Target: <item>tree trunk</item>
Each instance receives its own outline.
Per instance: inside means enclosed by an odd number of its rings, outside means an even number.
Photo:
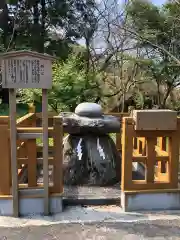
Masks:
[[[0,7],[2,10],[1,14],[0,15],[0,29],[1,27],[3,31],[2,38],[3,47],[6,49],[8,48],[9,42],[9,36],[8,38],[9,34],[8,35],[9,25],[8,23],[9,19],[9,13],[8,6],[6,2],[7,1],[2,1]],[[9,104],[9,96],[8,89],[0,89],[0,93],[1,99],[3,104]]]
[[[166,102],[173,88],[172,86],[168,86],[168,88],[163,99],[161,107],[162,108],[164,109],[166,106]]]
[[[45,37],[45,25],[46,11],[46,5],[45,0],[41,0],[42,13],[42,17],[41,30],[41,47],[40,51],[44,53],[44,49]]]
[[[32,48],[34,51],[38,51],[38,52],[42,49],[41,38],[41,32],[39,20],[39,17],[40,13],[39,15],[38,1],[36,1],[33,6],[33,20],[32,37]]]

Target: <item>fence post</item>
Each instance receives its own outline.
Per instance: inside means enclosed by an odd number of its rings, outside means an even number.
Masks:
[[[37,154],[36,145],[36,139],[28,139],[26,143],[25,142],[26,146],[28,161],[28,166],[27,164],[28,170],[28,186],[31,187],[36,187],[37,185],[37,159],[36,152]],[[30,123],[31,123],[31,127],[36,127],[36,115],[34,115]]]
[[[177,129],[172,135],[169,139],[169,145],[168,149],[169,157],[169,178],[170,184],[172,184],[171,188],[177,188],[178,186],[178,181],[179,163],[179,136],[180,122],[177,117]]]
[[[1,153],[0,162],[0,194],[3,195],[10,195],[11,179],[11,170],[10,153],[10,149],[9,134],[8,125],[2,125],[4,126],[0,126],[0,155]]]
[[[119,151],[123,150],[121,148],[121,133],[116,133],[116,147],[118,151]]]
[[[146,179],[147,183],[154,183],[154,170],[156,157],[155,146],[157,142],[157,141],[155,137],[149,137],[145,140],[147,140],[147,159],[146,166],[147,172]]]
[[[132,183],[132,165],[133,147],[134,128],[132,118],[124,117],[122,123],[122,174],[121,187],[122,191],[127,190],[128,190],[128,188]]]
[[[35,113],[35,108],[34,104],[29,104],[29,113]]]
[[[158,144],[161,150],[166,151],[167,150],[166,145],[166,137],[159,137],[158,141],[159,139]]]
[[[160,180],[162,178],[162,174],[166,174],[168,177],[169,172],[169,168],[167,162],[158,162],[158,166],[156,171],[158,180]],[[158,145],[161,151],[166,151],[167,153],[168,149],[167,142],[167,138],[165,137],[159,137],[157,141],[157,147]],[[168,144],[169,146],[169,141]],[[168,181],[168,178],[167,179]]]
[[[62,119],[59,117],[54,117],[53,119],[54,123],[53,125],[54,127],[53,132],[54,148],[53,146],[54,162],[54,172],[53,177],[54,177],[53,181],[54,183],[53,192],[58,193],[62,193],[63,191],[63,130]]]
[[[37,184],[37,169],[36,152],[36,140],[32,139],[29,139],[27,142],[27,148],[28,164],[28,187],[35,187]]]

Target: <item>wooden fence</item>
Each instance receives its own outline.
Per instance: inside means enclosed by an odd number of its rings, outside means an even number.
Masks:
[[[136,191],[157,189],[176,189],[178,185],[179,153],[180,118],[177,119],[178,126],[176,131],[135,131],[133,119],[124,114],[110,113],[111,115],[118,116],[122,121],[122,130],[116,134],[116,146],[119,151],[122,151],[122,177],[121,188],[125,191]],[[19,182],[19,189],[43,188],[43,183],[37,183],[37,165],[42,164],[43,159],[40,153],[42,152],[42,145],[37,144],[37,139],[42,139],[41,114],[30,113],[17,120],[17,159],[19,180],[22,176],[25,169],[28,180],[27,184]],[[62,119],[50,113],[48,121],[49,119],[49,137],[52,140],[48,150],[52,153],[49,156],[49,165],[53,165],[53,184],[49,186],[49,190],[50,194],[63,193],[63,138],[64,132],[61,120]],[[9,126],[9,117],[0,117],[0,150],[1,154],[0,163],[0,195],[11,195],[11,172],[10,149]],[[144,167],[145,171],[145,176],[144,180],[134,180],[132,174],[132,167],[135,162]]]
[[[22,183],[19,181],[19,189],[43,188],[43,183],[39,184],[37,182],[37,165],[43,163],[43,158],[38,156],[42,154],[42,145],[37,144],[37,140],[42,139],[42,134],[43,130],[41,126],[41,122],[42,118],[41,114],[30,113],[17,120],[17,154],[18,174],[19,180],[23,177],[24,171],[27,176],[28,180],[27,184]],[[63,138],[64,132],[62,124],[60,117],[54,116],[54,114],[49,114],[48,121],[49,128],[48,129],[49,137],[52,141],[49,147],[49,152],[51,153],[49,157],[49,165],[53,166],[53,184],[49,186],[49,190],[50,194],[63,193],[63,149],[62,151],[63,143]],[[0,117],[0,150],[1,154],[0,163],[0,195],[11,195],[11,169],[10,148],[9,125],[9,117]],[[118,150],[121,151],[121,133],[116,133],[116,145]],[[115,113],[110,113],[111,115],[118,116],[121,120],[123,116],[127,116],[127,114]]]
[[[129,117],[124,117],[122,124],[122,179],[121,186],[122,190],[127,191],[131,191],[133,190],[138,191],[142,190],[163,189],[178,189],[178,180],[179,158],[179,143],[180,123],[180,119],[177,118],[177,131],[161,131],[155,130],[153,131],[135,130],[135,125],[133,119]],[[132,166],[134,162],[142,165],[145,169],[145,176],[144,180],[133,180],[132,171]]]

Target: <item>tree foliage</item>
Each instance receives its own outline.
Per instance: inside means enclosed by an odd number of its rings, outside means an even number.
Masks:
[[[63,58],[68,56],[69,44],[82,37],[83,32],[87,29],[92,32],[95,27],[95,17],[92,13],[96,3],[92,0],[85,1],[81,0],[10,0],[8,5],[5,3],[1,5],[2,11],[0,15],[0,27],[3,32],[2,38],[1,38],[5,48],[9,50],[12,49],[26,48],[40,52],[47,52]]]
[[[152,79],[156,82],[157,86],[158,105],[163,108],[166,107],[166,103],[168,98],[173,90],[180,85],[180,64],[176,60],[180,59],[180,47],[179,43],[180,31],[180,20],[179,22],[180,5],[175,2],[170,2],[166,3],[163,7],[158,7],[147,1],[138,0],[134,0],[128,5],[127,10],[129,15],[131,26],[130,30],[137,42],[137,45],[145,52],[145,57],[152,60],[147,70]],[[163,88],[164,94],[161,94],[160,88]]]
[[[85,56],[84,58],[85,52],[81,49],[75,48],[72,54],[69,55],[68,59],[64,62],[60,61],[56,62],[53,66],[53,85],[48,94],[48,99],[50,108],[57,112],[62,111],[74,111],[75,107],[82,101],[95,101],[98,94],[100,74],[93,72],[89,72],[88,81],[87,80],[86,71],[84,66],[85,64]],[[21,98],[23,102],[41,102],[41,90],[37,89],[24,89],[20,91]]]
[[[25,0],[13,0],[5,1],[0,0],[0,51],[6,51],[26,49],[50,54],[55,56],[62,61],[67,59],[69,54],[71,54],[73,45],[76,44],[79,39],[86,35],[86,38],[93,35],[96,27],[96,18],[94,14],[95,2],[94,0]],[[4,101],[8,103],[8,95],[7,91],[1,89],[0,95],[5,96]]]
[[[11,0],[7,6],[6,1],[1,1],[0,6],[2,10],[0,13],[0,51],[9,51],[13,49],[28,49],[40,52],[45,52],[56,56],[58,59],[57,63],[53,66],[53,87],[49,94],[49,106],[56,111],[63,110],[73,110],[77,104],[83,101],[94,101],[106,106],[106,110],[113,109],[120,111],[127,109],[126,104],[132,104],[139,108],[150,108],[154,105],[158,105],[159,108],[179,108],[175,102],[174,93],[180,85],[180,46],[179,42],[180,34],[180,4],[176,1],[168,1],[162,6],[157,6],[150,1],[146,0],[125,0],[120,3],[116,0],[104,0],[100,1],[90,0]],[[23,90],[21,93],[22,101],[34,101],[41,102],[41,94],[39,90]],[[83,42],[84,47],[76,47],[82,43]]]

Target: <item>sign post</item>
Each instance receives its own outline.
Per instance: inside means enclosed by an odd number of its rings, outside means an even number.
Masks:
[[[29,51],[16,51],[14,52],[9,52],[5,53],[0,56],[2,63],[2,87],[10,89],[9,90],[10,120],[10,126],[11,148],[11,163],[12,185],[13,207],[14,216],[18,218],[19,212],[18,185],[18,178],[17,155],[17,149],[16,142],[17,138],[16,125],[16,93],[15,89],[22,88],[38,88],[42,89],[42,102],[43,136],[43,166],[44,200],[44,212],[47,216],[49,213],[49,182],[48,159],[48,103],[47,90],[51,88],[52,84],[52,62],[54,59],[52,56]]]
[[[43,173],[44,191],[44,211],[45,215],[48,215],[49,213],[49,174],[48,157],[48,147],[49,143],[48,138],[48,104],[47,89],[42,89],[42,117],[43,123],[42,121],[43,127]]]
[[[19,212],[18,185],[18,174],[17,157],[17,147],[16,143],[17,139],[16,134],[17,136],[16,127],[16,90],[14,89],[9,89],[9,99],[10,117],[10,132],[11,150],[11,167],[12,183],[12,187],[13,205],[13,209],[14,217],[18,217],[19,216]]]

